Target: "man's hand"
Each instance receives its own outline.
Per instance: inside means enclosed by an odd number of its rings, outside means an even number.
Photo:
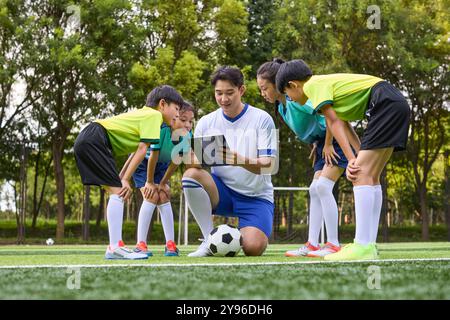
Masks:
[[[325,158],[326,165],[333,167],[334,164],[338,162],[336,158],[336,157],[340,159],[340,157],[336,152],[332,144],[328,145],[325,145],[322,152],[322,157]]]
[[[224,147],[222,151],[223,153],[223,158],[224,164],[233,165],[231,166],[241,165],[245,165],[246,163],[246,159],[238,154],[238,153]]]
[[[156,194],[158,194],[158,185],[157,185],[153,183],[146,182],[144,188],[144,195],[145,199],[150,199]]]
[[[130,197],[132,193],[132,188],[128,180],[123,180],[125,179],[121,180],[122,186],[118,195],[123,198],[124,201],[127,201]]]
[[[312,145],[312,149],[308,158],[311,159],[312,159],[312,166],[313,168],[316,161],[316,156],[317,142],[314,142]]]
[[[346,169],[346,176],[349,181],[354,182],[355,182],[357,178],[357,173],[362,169],[354,163],[356,163],[356,158],[354,158],[348,161],[348,165]]]

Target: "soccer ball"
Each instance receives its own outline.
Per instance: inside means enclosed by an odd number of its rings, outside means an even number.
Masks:
[[[208,237],[207,244],[208,247],[214,256],[221,256],[232,257],[236,256],[239,252],[242,246],[242,236],[240,232],[236,227],[225,224],[222,224],[212,230]]]
[[[50,238],[46,240],[46,244],[49,245],[53,245],[54,244],[54,240],[51,238]]]

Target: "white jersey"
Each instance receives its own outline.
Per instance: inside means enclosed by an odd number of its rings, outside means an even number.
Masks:
[[[196,137],[223,134],[231,150],[236,152],[241,155],[251,159],[255,159],[259,157],[276,157],[277,151],[278,140],[273,119],[268,113],[260,109],[250,106],[246,104],[242,112],[234,118],[227,117],[220,108],[202,117],[196,126],[194,136]],[[241,167],[233,166],[217,166],[211,168],[211,172],[222,180],[231,189],[243,195],[265,199],[273,203],[273,187],[270,174],[255,174]]]

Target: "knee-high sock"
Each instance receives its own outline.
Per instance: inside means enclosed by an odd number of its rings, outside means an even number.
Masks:
[[[156,204],[150,202],[146,200],[145,199],[142,203],[139,213],[138,222],[138,232],[137,241],[138,243],[142,241],[146,243],[147,243],[147,238],[149,229],[151,222],[152,217]]]
[[[113,194],[110,195],[107,207],[107,217],[109,236],[110,246],[113,248],[117,247],[120,240],[122,240],[123,209],[124,209],[123,199],[117,195]]]
[[[213,228],[212,209],[209,195],[200,183],[194,179],[190,178],[183,178],[182,181],[183,190],[186,198],[187,203],[199,226],[205,240],[207,239],[209,234]]]
[[[372,215],[371,227],[371,231],[370,242],[375,243],[377,238],[379,223],[382,205],[383,198],[381,185],[374,185],[373,187],[375,196],[374,197],[374,209]]]
[[[356,230],[355,241],[360,244],[365,245],[370,243],[371,229],[374,206],[375,200],[375,193],[372,185],[364,185],[362,186],[356,186],[353,188],[354,192],[356,221]]]
[[[309,229],[308,240],[312,245],[317,246],[318,242],[319,235],[322,225],[323,214],[322,213],[322,208],[319,196],[317,192],[317,179],[314,179],[309,188],[310,200]]]
[[[316,184],[316,189],[319,196],[322,208],[322,212],[326,227],[327,241],[337,246],[339,245],[338,236],[338,209],[336,201],[333,195],[333,189],[335,182],[332,180],[325,177],[319,177],[319,178]]]
[[[166,203],[158,205],[158,209],[160,210],[160,214],[164,232],[165,236],[166,242],[170,240],[174,242],[174,222],[173,213],[172,209],[171,202],[166,202]]]

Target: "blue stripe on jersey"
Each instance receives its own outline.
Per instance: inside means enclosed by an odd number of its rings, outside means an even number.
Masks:
[[[241,118],[246,112],[248,108],[248,104],[245,104],[244,108],[241,112],[240,114],[233,118],[232,118],[228,116],[224,114],[226,113],[223,113],[223,110],[222,113],[225,119],[231,122],[234,122]]]

